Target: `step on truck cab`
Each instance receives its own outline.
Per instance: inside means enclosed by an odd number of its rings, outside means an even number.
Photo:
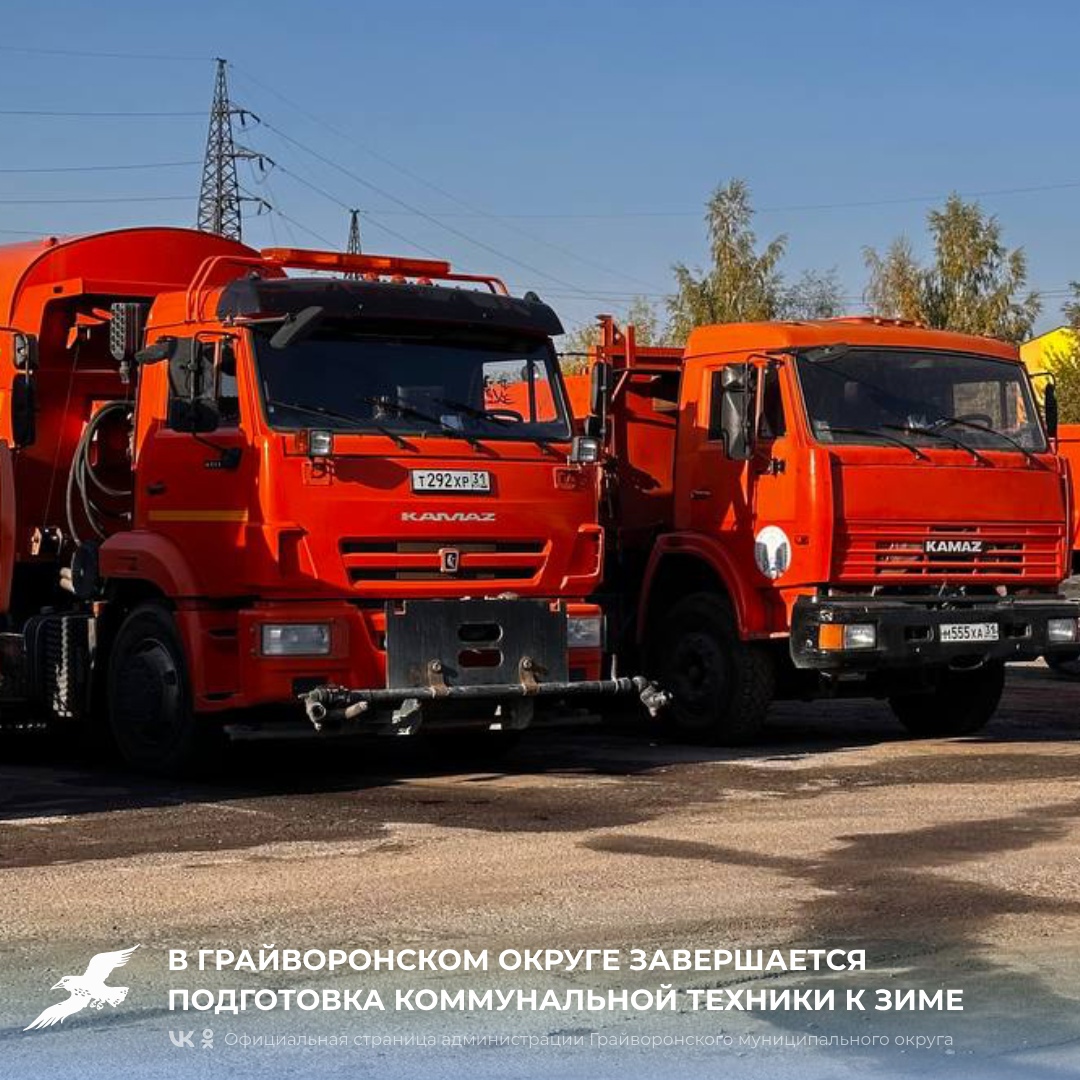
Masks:
[[[615,640],[674,696],[665,717],[684,736],[729,743],[753,739],[774,696],[867,695],[887,698],[898,718],[915,734],[938,735],[973,732],[992,716],[1002,692],[1004,662],[1077,650],[1077,608],[1058,595],[1070,561],[1070,501],[1065,464],[1054,454],[1027,375],[1013,347],[994,341],[873,318],[699,327],[684,350],[636,347],[632,327],[623,333],[605,316],[592,375],[592,429],[603,434],[607,448],[604,511],[609,539],[605,595]]]
[[[645,689],[643,681],[602,677],[602,617],[587,597],[598,585],[605,537],[597,519],[597,469],[576,439],[550,337],[562,330],[554,311],[534,297],[513,298],[498,279],[454,274],[445,262],[276,249],[260,252],[214,236],[180,229],[144,228],[0,248],[0,600],[6,631],[0,639],[0,710],[72,723],[104,718],[128,762],[157,771],[183,768],[206,752],[206,738],[228,720],[235,730],[278,716],[323,730],[364,729],[406,734],[421,725],[476,725],[495,734],[523,728],[543,702]]]

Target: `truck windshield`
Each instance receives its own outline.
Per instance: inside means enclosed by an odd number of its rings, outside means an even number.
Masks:
[[[840,348],[799,354],[797,365],[810,426],[817,441],[836,444],[876,444],[894,441],[898,433],[907,443],[1030,453],[1048,448],[1028,382],[1020,364],[974,354],[901,349]]]
[[[269,344],[274,329],[255,328],[253,333],[259,384],[267,421],[275,430],[293,430],[315,426],[400,436],[404,434],[443,434],[467,438],[540,441],[568,439],[571,434],[554,354],[546,339],[508,338],[491,333],[471,335],[373,333],[330,324],[282,349]]]

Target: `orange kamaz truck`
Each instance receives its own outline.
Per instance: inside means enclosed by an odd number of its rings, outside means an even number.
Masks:
[[[600,581],[605,538],[597,517],[596,441],[575,436],[551,338],[562,330],[554,312],[534,296],[512,298],[498,279],[456,274],[443,262],[278,249],[259,252],[214,236],[180,229],[146,228],[0,247],[0,718],[30,715],[58,723],[105,723],[128,762],[152,770],[179,770],[207,754],[221,728],[296,719],[322,730],[349,728],[408,734],[423,724],[476,726],[497,738],[526,726],[542,703],[648,689],[643,680],[604,678],[601,667],[603,619],[589,597]]]
[[[663,717],[681,736],[720,742],[751,741],[775,696],[867,695],[886,698],[900,721],[918,735],[972,733],[992,716],[1002,695],[1004,662],[1077,652],[1077,607],[1058,594],[1072,558],[1070,497],[1065,463],[1053,453],[1030,383],[1015,349],[999,342],[874,318],[705,326],[693,331],[685,349],[641,348],[606,317],[592,370],[589,429],[605,441],[605,479],[602,503],[609,543],[605,593],[610,639],[625,663],[640,664],[673,698]]]

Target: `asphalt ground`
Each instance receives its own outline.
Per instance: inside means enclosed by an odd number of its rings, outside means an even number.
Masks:
[[[33,731],[0,736],[0,1076],[136,1076],[406,1076],[659,1075],[677,1064],[687,1075],[768,1076],[928,1075],[1065,1077],[1080,1071],[1080,685],[1036,665],[1013,668],[1000,714],[979,736],[941,741],[908,739],[884,705],[866,701],[778,705],[762,745],[737,751],[672,745],[645,723],[613,729],[572,719],[533,733],[504,759],[483,761],[413,741],[247,743],[233,747],[214,779],[188,783],[144,779]],[[400,987],[658,988],[661,983],[690,988],[865,990],[868,1006],[878,989],[963,989],[963,1012],[782,1011],[548,1013],[213,1014],[168,1012],[168,988],[253,986],[376,987],[390,999]],[[868,971],[795,974],[742,971],[512,975],[169,972],[168,949],[253,949],[273,943],[280,948],[616,948],[865,948]],[[132,987],[128,1002],[38,1033],[21,1029],[64,992],[47,990],[63,974],[81,972],[91,954],[137,943],[142,947],[109,981]],[[244,1051],[224,1037],[301,1032],[436,1036],[439,1048]],[[581,1037],[578,1047],[447,1050],[440,1041],[463,1034]],[[173,1047],[169,1030],[215,1031],[210,1052]],[[685,1037],[704,1035],[731,1043],[688,1050]],[[674,1041],[648,1050],[629,1040],[645,1034]],[[841,1048],[813,1046],[807,1036],[846,1038]],[[931,1049],[905,1041],[916,1034],[935,1039]]]

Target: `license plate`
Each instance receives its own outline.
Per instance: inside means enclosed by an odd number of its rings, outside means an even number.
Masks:
[[[441,492],[465,494],[470,493],[488,493],[491,489],[491,478],[489,472],[482,470],[412,470],[410,474],[412,491],[417,492]]]
[[[997,623],[962,623],[960,624],[941,624],[940,629],[940,641],[944,643],[999,641],[999,627]]]

